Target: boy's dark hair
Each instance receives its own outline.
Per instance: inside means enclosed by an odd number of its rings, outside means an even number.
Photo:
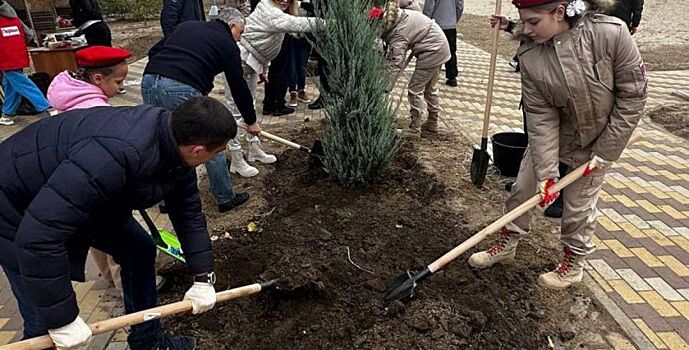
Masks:
[[[228,142],[230,139],[234,138],[237,132],[237,126],[234,118],[228,109],[220,102],[212,98],[203,96],[205,97],[192,97],[176,107],[172,112],[170,124],[172,133],[175,140],[178,145],[203,145],[209,150],[213,150]]]

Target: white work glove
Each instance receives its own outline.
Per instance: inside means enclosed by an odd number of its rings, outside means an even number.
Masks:
[[[54,342],[57,349],[62,350],[76,349],[89,343],[92,337],[92,332],[89,326],[85,323],[81,317],[77,316],[77,318],[72,322],[62,327],[54,329],[48,330],[49,335],[53,342]]]
[[[592,173],[597,171],[601,171],[607,169],[613,163],[610,161],[608,161],[601,158],[595,155],[593,155],[587,167],[584,171],[583,176],[586,177],[590,175]]]
[[[201,313],[209,310],[213,308],[216,302],[216,293],[214,287],[209,283],[199,282],[195,282],[192,286],[186,293],[183,300],[191,300],[193,309],[191,313],[196,314]]]

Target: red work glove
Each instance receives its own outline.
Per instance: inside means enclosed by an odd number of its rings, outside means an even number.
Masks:
[[[541,196],[542,200],[539,205],[543,208],[546,208],[554,202],[556,201],[560,194],[559,190],[554,192],[552,190],[552,186],[557,182],[557,178],[553,179],[549,179],[542,181],[538,182],[538,189]]]
[[[380,9],[376,7],[373,7],[369,12],[368,16],[369,20],[374,21],[372,20],[380,19],[382,18],[384,14],[384,10]]]
[[[586,177],[588,176],[595,171],[608,168],[610,166],[612,162],[603,159],[595,155],[593,155],[587,167],[584,171],[583,176]]]
[[[637,33],[637,27],[631,27],[630,30],[630,34],[633,35],[636,33]]]

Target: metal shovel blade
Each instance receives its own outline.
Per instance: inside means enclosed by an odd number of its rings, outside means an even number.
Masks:
[[[392,302],[398,300],[403,300],[414,296],[414,289],[417,285],[420,282],[432,273],[427,268],[422,271],[414,275],[409,271],[406,272],[398,276],[390,283],[388,285],[385,291],[384,304],[388,305]]]
[[[487,152],[487,138],[482,138],[481,144],[481,148],[479,149],[474,148],[473,151],[472,160],[470,169],[470,173],[472,182],[476,187],[480,189],[484,183],[488,167],[489,160],[489,156]]]

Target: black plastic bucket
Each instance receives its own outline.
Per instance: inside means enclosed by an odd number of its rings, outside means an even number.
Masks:
[[[522,159],[528,143],[528,139],[525,133],[515,132],[503,132],[492,135],[491,137],[493,148],[493,158],[494,164],[500,171],[502,176],[516,177],[518,173],[520,165]]]

